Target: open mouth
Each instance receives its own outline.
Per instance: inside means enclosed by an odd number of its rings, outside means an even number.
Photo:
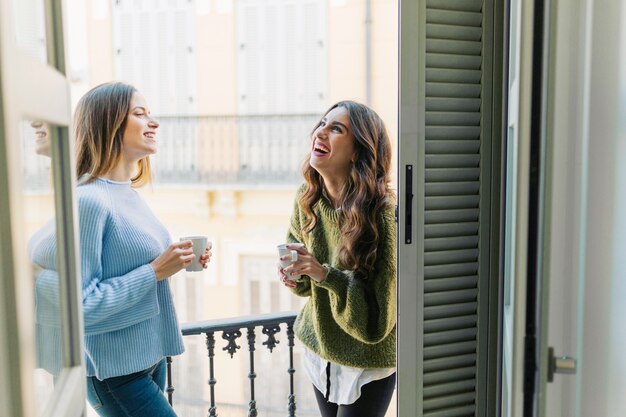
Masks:
[[[330,151],[330,149],[324,145],[318,142],[315,142],[313,152],[316,154],[321,155],[325,155],[329,153]]]
[[[146,138],[152,139],[154,140],[156,135],[154,132],[148,132],[144,133],[144,135]]]

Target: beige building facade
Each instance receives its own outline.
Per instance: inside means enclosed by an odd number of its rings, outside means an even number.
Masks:
[[[276,275],[276,245],[284,242],[296,188],[300,182],[300,168],[308,149],[309,131],[332,102],[349,99],[370,104],[386,122],[395,149],[397,117],[397,2],[386,0],[200,0],[113,1],[93,0],[85,4],[86,50],[83,77],[74,80],[72,95],[74,101],[88,88],[114,79],[132,83],[143,93],[160,123],[161,146],[154,162],[155,184],[140,191],[175,238],[206,233],[213,245],[213,258],[208,270],[198,273],[179,273],[171,282],[181,323],[279,311],[298,310],[303,302],[279,285]],[[175,400],[182,416],[204,415],[208,398],[206,347],[203,338],[187,337],[187,353],[174,360]],[[217,340],[216,399],[228,415],[245,415],[248,399],[247,358],[244,348],[232,360],[221,352],[222,340]],[[281,345],[272,356],[258,346],[257,392],[258,407],[268,407],[281,415],[287,404],[286,342],[283,329]],[[316,415],[311,389],[300,370],[299,351],[296,345],[298,415]],[[284,367],[284,372],[273,370],[271,377],[259,372],[277,367]],[[246,345],[244,335],[238,344]]]

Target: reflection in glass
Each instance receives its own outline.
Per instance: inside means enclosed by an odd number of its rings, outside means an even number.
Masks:
[[[54,191],[52,185],[50,150],[50,126],[43,121],[22,121],[21,130],[22,157],[24,215],[25,221],[24,225],[28,240],[28,253],[32,268],[32,277],[34,285],[35,324],[37,367],[34,374],[35,389],[37,396],[37,407],[40,413],[54,390],[54,380],[61,367],[60,318],[58,292],[58,277],[56,273],[56,243],[54,201]]]

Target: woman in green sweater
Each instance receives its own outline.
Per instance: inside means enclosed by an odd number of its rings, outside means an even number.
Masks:
[[[295,322],[295,334],[305,347],[304,368],[313,385],[322,417],[381,417],[385,415],[395,387],[396,300],[395,199],[390,185],[391,145],[384,124],[378,115],[369,107],[350,101],[343,101],[331,106],[312,133],[311,152],[303,167],[305,183],[298,189],[288,235],[288,243],[304,242],[304,248],[295,244],[287,248],[297,251],[297,260],[279,271],[280,280],[297,295],[309,298]],[[280,258],[283,262],[291,259],[290,254]]]

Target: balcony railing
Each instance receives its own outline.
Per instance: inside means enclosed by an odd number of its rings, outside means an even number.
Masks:
[[[245,187],[266,186],[293,186],[301,181],[301,165],[310,147],[310,133],[320,116],[312,114],[286,114],[282,115],[176,116],[165,116],[157,117],[160,124],[158,135],[159,150],[154,157],[153,172],[155,185],[182,185],[220,187],[241,186]],[[50,159],[35,153],[35,133],[28,123],[22,123],[24,180],[26,192],[51,192]]]
[[[257,376],[255,365],[255,356],[257,352],[257,334],[259,330],[265,340],[258,346],[260,350],[266,347],[271,354],[280,342],[276,336],[285,328],[287,340],[288,358],[282,371],[278,369],[267,369],[272,375],[284,371],[284,378],[288,378],[289,386],[289,394],[284,400],[284,408],[290,417],[296,417],[296,395],[294,387],[294,375],[296,371],[294,365],[294,335],[293,326],[296,316],[296,312],[284,312],[268,314],[189,323],[182,326],[183,336],[203,335],[205,339],[209,366],[209,376],[208,380],[209,400],[207,415],[213,417],[218,415],[215,388],[219,382],[215,376],[216,334],[220,334],[225,343],[222,348],[232,359],[242,347],[237,344],[239,338],[244,337],[244,331],[247,343],[248,363],[249,396],[247,416],[258,416],[257,396],[255,386],[255,380]],[[175,388],[172,383],[172,375],[177,372],[176,361],[172,362],[168,357],[168,385],[166,391],[171,405],[173,401]],[[268,398],[260,398],[267,406]],[[189,358],[193,361],[207,359],[195,358]],[[269,404],[274,407],[278,404]],[[263,355],[262,351],[257,353]]]
[[[300,168],[310,146],[310,133],[320,115],[299,114],[295,115],[267,115],[195,116],[158,117],[159,124],[159,150],[154,159],[155,184],[228,186],[239,185],[244,186],[267,185],[292,185],[300,182]]]

